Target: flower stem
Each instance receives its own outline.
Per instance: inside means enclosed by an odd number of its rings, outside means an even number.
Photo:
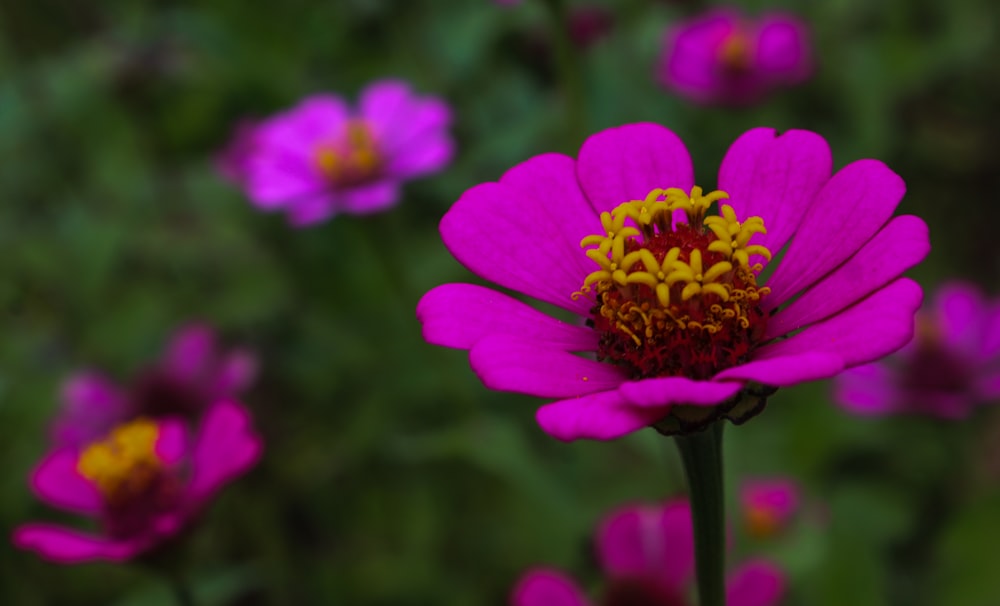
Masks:
[[[675,439],[682,461],[689,487],[694,533],[697,585],[700,606],[725,606],[724,572],[725,568],[725,539],[722,452],[722,439],[723,421],[719,420],[703,431],[688,435],[677,435]]]
[[[174,571],[171,571],[166,574],[167,580],[178,606],[196,606],[196,601],[193,593],[190,587],[184,580],[180,574]]]

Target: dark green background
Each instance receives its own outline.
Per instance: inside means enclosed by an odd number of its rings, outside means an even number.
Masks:
[[[182,554],[203,605],[501,605],[518,574],[537,562],[565,567],[591,587],[599,580],[588,539],[601,513],[626,501],[658,501],[683,491],[678,459],[671,443],[648,430],[613,443],[557,443],[535,427],[533,399],[491,393],[471,373],[464,354],[423,344],[413,310],[421,294],[438,283],[472,279],[442,247],[435,224],[461,192],[537,152],[575,150],[583,134],[626,122],[650,119],[675,129],[692,149],[699,183],[712,188],[723,151],[743,130],[760,125],[814,129],[830,141],[837,167],[864,156],[882,159],[904,177],[909,188],[899,212],[919,214],[931,225],[933,252],[912,275],[929,289],[955,275],[997,291],[1000,154],[998,8],[994,0],[837,0],[803,3],[795,9],[814,26],[818,70],[809,83],[743,110],[695,107],[658,89],[651,74],[666,25],[701,8],[696,2],[605,2],[615,21],[608,36],[579,54],[586,124],[581,133],[570,129],[565,91],[553,67],[548,15],[540,1],[505,10],[486,0],[215,1],[179,2],[0,0],[0,470],[0,532],[32,518],[76,522],[33,500],[25,476],[43,451],[61,380],[80,366],[100,367],[122,380],[155,357],[174,327],[195,318],[216,324],[228,343],[251,346],[261,356],[261,378],[246,399],[268,444],[264,460],[252,474],[227,489]],[[730,495],[744,475],[792,475],[802,483],[808,508],[786,536],[764,544],[750,544],[737,534],[734,561],[752,553],[772,557],[787,568],[792,586],[785,605],[995,606],[1000,600],[996,547],[1000,539],[1000,416],[986,407],[965,424],[919,419],[858,420],[834,407],[823,383],[779,391],[764,414],[742,427],[726,429]],[[400,76],[454,104],[458,156],[447,172],[409,185],[401,205],[379,217],[338,217],[314,229],[293,231],[280,216],[260,214],[212,171],[212,157],[240,118],[269,115],[318,90],[353,96],[369,81],[383,76]],[[164,582],[142,568],[106,565],[56,566],[8,546],[0,549],[0,603],[18,605],[170,604]],[[753,1],[751,14],[772,6]]]

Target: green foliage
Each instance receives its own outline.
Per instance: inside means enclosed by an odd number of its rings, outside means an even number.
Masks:
[[[1000,273],[994,238],[1000,215],[997,192],[1000,83],[996,4],[989,1],[840,0],[796,6],[815,29],[819,70],[806,86],[778,93],[762,106],[736,110],[694,107],[658,89],[651,76],[663,29],[695,7],[654,1],[603,2],[614,14],[614,29],[578,57],[583,80],[585,132],[570,132],[542,2],[504,9],[487,0],[284,2],[195,1],[184,3],[20,1],[0,7],[0,299],[5,321],[0,347],[0,529],[29,520],[70,520],[34,501],[25,476],[43,451],[61,380],[79,367],[101,368],[122,380],[154,357],[173,328],[194,318],[217,325],[227,341],[259,352],[262,376],[247,398],[267,443],[266,458],[252,474],[227,489],[184,549],[185,570],[202,604],[501,605],[520,572],[537,563],[567,568],[589,585],[598,579],[589,541],[594,523],[609,509],[629,501],[657,502],[684,491],[673,445],[648,431],[611,443],[557,443],[534,426],[534,400],[489,392],[472,374],[463,353],[425,345],[413,312],[421,293],[442,282],[475,280],[448,255],[437,234],[437,220],[464,190],[543,150],[573,152],[584,134],[628,121],[653,120],[670,126],[690,144],[700,183],[714,184],[719,159],[739,132],[758,125],[815,129],[829,139],[838,166],[859,157],[879,157],[905,177],[909,190],[900,212],[922,215],[931,226],[934,252],[914,276],[929,288],[952,275],[973,279],[995,293]],[[809,514],[783,538],[754,552],[739,544],[739,557],[765,552],[784,564],[792,578],[788,605],[923,605],[990,606],[1000,592],[992,556],[1000,531],[1000,480],[982,465],[988,426],[1000,424],[997,413],[984,409],[971,424],[853,418],[832,407],[824,384],[779,391],[759,418],[726,433],[729,494],[744,475],[791,475],[804,485]],[[213,157],[239,119],[279,112],[307,93],[330,90],[352,98],[369,80],[385,76],[407,77],[419,91],[443,96],[454,105],[459,153],[449,171],[408,185],[400,207],[377,217],[342,217],[308,230],[293,230],[280,216],[260,214],[213,172]],[[144,569],[100,564],[60,568],[9,547],[0,551],[0,603],[13,605],[168,604],[167,585]]]

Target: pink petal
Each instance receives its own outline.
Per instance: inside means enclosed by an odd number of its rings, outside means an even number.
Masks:
[[[832,177],[817,195],[812,206],[804,217],[781,262],[767,283],[772,291],[767,300],[769,305],[776,307],[809,286],[848,259],[866,243],[889,219],[905,192],[905,186],[901,178],[882,163],[875,160],[859,160],[843,168]]]
[[[695,100],[704,102],[718,100],[726,94],[726,82],[719,67],[719,50],[728,37],[732,35],[739,25],[740,15],[735,11],[723,9],[711,11],[702,17],[677,25],[668,31],[664,45],[664,55],[659,69],[660,79],[664,85],[690,97]]]
[[[13,542],[18,548],[35,551],[48,560],[63,564],[74,564],[96,560],[119,562],[130,559],[146,548],[145,542],[121,540],[117,541],[103,537],[90,535],[66,528],[47,524],[25,524],[16,529],[13,536]]]
[[[663,409],[663,415],[669,410],[670,405],[697,405],[712,406],[720,404],[736,395],[743,386],[740,382],[697,381],[683,377],[666,377],[632,381],[621,384],[619,391],[629,403],[636,406]]]
[[[449,163],[454,153],[454,142],[446,136],[433,135],[420,138],[410,142],[406,148],[401,150],[391,157],[386,171],[395,178],[400,179],[408,178],[439,171]]]
[[[950,282],[939,288],[935,295],[932,306],[934,319],[945,343],[954,350],[975,356],[981,351],[988,306],[981,291],[973,284],[961,282]]]
[[[491,389],[514,392],[543,397],[567,398],[617,388],[625,379],[623,372],[615,366],[580,357],[563,351],[543,348],[537,342],[518,336],[503,334],[491,334],[480,339],[470,350],[470,364],[484,384]]]
[[[287,211],[289,222],[292,226],[300,228],[308,227],[324,221],[335,215],[337,211],[335,193],[324,186],[323,190],[291,201],[287,206]]]
[[[212,380],[211,391],[218,400],[230,396],[234,396],[246,390],[254,381],[257,375],[258,367],[258,359],[252,352],[244,350],[236,350],[227,354],[220,363]]]
[[[726,584],[727,602],[728,606],[777,606],[785,594],[785,575],[781,570],[771,563],[761,560],[746,561],[729,575]]]
[[[51,453],[41,460],[33,471],[30,480],[32,490],[38,498],[55,507],[86,515],[98,515],[102,509],[103,500],[97,488],[76,469],[80,453],[74,449],[62,449]]]
[[[818,352],[774,357],[767,359],[755,359],[750,362],[724,370],[713,377],[713,381],[739,380],[744,381],[754,381],[762,384],[779,387],[791,386],[799,383],[831,377],[842,371],[845,366],[840,356],[835,354]]]
[[[853,306],[822,322],[813,325],[790,338],[767,345],[758,350],[754,358],[761,359],[815,352],[835,353],[842,358],[846,368],[875,360],[900,348],[912,338],[914,327],[914,314],[921,304],[922,292],[917,283],[902,277]]]
[[[836,377],[833,386],[833,400],[844,409],[856,414],[868,416],[877,416],[889,414],[897,411],[899,398],[899,390],[896,384],[895,374],[883,364],[875,363],[861,365],[847,370]]]
[[[85,371],[69,377],[63,384],[61,390],[61,408],[51,428],[52,440],[56,446],[78,448],[103,437],[128,414],[126,396],[118,386],[105,376],[97,372]]]
[[[675,187],[689,191],[694,184],[693,167],[688,151],[679,137],[665,127],[650,123],[637,123],[604,130],[589,137],[580,148],[577,169],[577,175],[584,192],[597,212],[609,211],[620,204],[634,199],[643,200],[653,189]]]
[[[584,396],[552,402],[539,408],[536,414],[536,420],[545,432],[561,441],[571,441],[579,439],[612,440],[644,428],[662,419],[670,407],[659,408],[639,407],[629,405],[618,391],[606,391]]]
[[[263,210],[271,210],[297,205],[300,200],[308,200],[324,194],[327,190],[327,184],[313,166],[311,159],[300,158],[285,154],[277,154],[256,156],[248,160],[245,183],[248,197],[255,206]]]
[[[756,234],[751,243],[763,245],[776,255],[799,226],[814,197],[830,178],[832,163],[829,147],[823,138],[809,131],[792,130],[768,141],[768,135],[773,136],[774,131],[770,129],[754,129],[741,137],[731,146],[722,163],[719,175],[719,188],[730,194],[730,200],[722,202],[732,206],[741,221],[753,216],[762,216],[767,230],[767,234]],[[754,257],[750,263],[764,262],[764,258]]]
[[[216,354],[216,337],[214,332],[209,326],[200,324],[193,324],[184,327],[176,332],[168,345],[162,361],[162,367],[175,378],[194,381],[202,377],[210,366],[214,365]]]
[[[983,343],[980,357],[986,360],[990,360],[1000,355],[1000,302],[995,302],[989,308],[984,322],[983,335]]]
[[[579,245],[584,236],[600,232],[600,222],[577,185],[572,158],[547,153],[513,167],[498,183],[481,184],[465,192],[441,220],[440,229],[445,245],[457,259],[472,271],[487,280],[583,315],[589,315],[590,300],[583,297],[575,301],[570,296],[580,288],[586,275],[597,268],[585,255]]]
[[[350,111],[345,101],[337,96],[325,94],[317,94],[305,98],[296,106],[272,117],[261,124],[257,132],[257,149],[262,153],[286,153],[300,160],[311,157],[316,144],[338,137],[350,115]]]
[[[396,204],[400,200],[399,182],[389,178],[344,190],[339,193],[336,204],[336,209],[355,214],[368,214],[381,211]]]
[[[480,339],[490,334],[504,334],[514,336],[531,335],[533,342],[546,349],[558,349],[568,351],[594,351],[597,347],[597,333],[590,329],[565,323],[508,296],[488,288],[469,284],[446,284],[437,287],[425,294],[418,304],[416,312],[418,320],[423,324],[423,339],[433,344],[464,349],[469,349]]]
[[[158,425],[158,436],[154,451],[164,464],[171,466],[179,464],[187,457],[189,445],[187,428],[184,422],[176,419],[162,419]]]
[[[207,500],[223,485],[249,470],[260,458],[263,448],[262,440],[253,432],[251,415],[243,406],[231,401],[224,401],[216,404],[206,413],[194,444],[192,460],[192,479],[189,487],[192,500],[198,503]]]
[[[767,337],[772,338],[786,334],[829,316],[852,304],[893,280],[923,259],[930,249],[927,225],[920,219],[912,216],[901,216],[893,219],[854,256],[771,318],[767,327]]]
[[[797,484],[790,479],[774,478],[772,479],[753,479],[745,481],[740,492],[740,499],[743,508],[747,510],[763,510],[772,515],[779,524],[786,524],[799,508],[799,490]]]
[[[802,21],[788,15],[773,14],[762,18],[759,28],[756,47],[756,61],[758,69],[772,80],[788,83],[794,83],[807,77],[811,71],[811,62],[809,56],[809,44],[808,29]]]
[[[561,572],[552,569],[536,568],[526,573],[517,583],[512,593],[510,602],[511,606],[587,606],[589,602],[573,580]]]
[[[690,510],[687,502],[681,500],[668,503],[661,508],[634,506],[622,508],[612,513],[602,521],[597,530],[597,551],[602,566],[611,578],[645,576],[655,578],[667,588],[676,592],[682,592],[694,572],[694,544]]]

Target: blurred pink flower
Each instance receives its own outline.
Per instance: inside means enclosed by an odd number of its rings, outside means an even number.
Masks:
[[[593,604],[604,606],[685,606],[693,603],[687,599],[694,576],[695,560],[690,506],[683,500],[675,500],[660,506],[628,506],[613,512],[600,523],[596,536],[596,549],[606,580],[601,598],[595,602],[590,600],[573,580],[561,572],[545,568],[536,568],[525,574],[516,585],[511,596],[511,606],[587,606]],[[751,560],[740,565],[730,574],[727,583],[727,605],[732,606],[775,606],[786,591],[783,572],[772,564],[762,560]]]
[[[59,447],[46,456],[31,474],[31,486],[37,497],[55,507],[96,519],[100,523],[101,533],[93,534],[47,523],[29,523],[16,528],[12,539],[17,547],[35,551],[48,560],[68,564],[95,560],[124,561],[149,551],[175,536],[197,516],[222,486],[244,473],[256,463],[262,450],[262,443],[252,430],[250,414],[239,404],[223,401],[212,406],[204,415],[197,436],[191,441],[186,424],[178,419],[135,419],[117,426],[107,436],[84,447]]]
[[[62,446],[79,446],[105,434],[116,424],[134,417],[180,416],[195,420],[208,405],[218,400],[236,397],[248,388],[256,374],[256,358],[246,350],[220,351],[214,331],[208,326],[193,323],[178,330],[169,343],[161,359],[155,364],[141,371],[128,387],[120,387],[98,372],[84,371],[71,376],[64,384],[61,395],[62,406],[53,423],[51,432],[53,443]]]
[[[341,212],[361,214],[383,211],[398,201],[402,181],[442,169],[451,160],[454,145],[448,131],[452,116],[448,105],[438,98],[416,96],[405,81],[381,80],[371,84],[361,93],[358,109],[353,111],[343,99],[335,95],[319,94],[305,98],[294,108],[252,125],[242,124],[216,163],[224,175],[244,188],[252,203],[261,210],[286,212],[292,224],[302,226],[317,223]]]
[[[939,289],[929,307],[918,312],[916,333],[912,341],[895,355],[881,362],[860,366],[840,376],[834,384],[833,397],[846,410],[863,415],[884,415],[902,413],[922,414],[951,419],[967,418],[979,405],[1000,399],[1000,300],[988,300],[975,285],[953,281]]]
[[[578,319],[565,323],[498,291],[474,284],[444,284],[426,293],[416,308],[427,342],[470,350],[470,365],[487,387],[557,400],[538,409],[537,420],[545,431],[560,439],[613,439],[654,424],[664,432],[692,431],[723,416],[740,422],[760,411],[769,392],[759,385],[781,387],[832,376],[895,351],[912,337],[913,315],[923,295],[915,282],[898,276],[928,254],[927,225],[914,216],[891,217],[906,189],[901,179],[880,161],[860,159],[831,176],[831,157],[826,141],[812,132],[792,130],[779,136],[773,129],[759,128],[745,133],[729,149],[718,174],[719,192],[705,193],[695,185],[691,159],[682,141],[670,131],[656,124],[632,124],[599,132],[585,141],[576,159],[557,154],[543,154],[513,167],[497,182],[481,184],[466,191],[444,216],[439,227],[447,249],[472,272],[499,285],[572,312]],[[772,253],[786,249],[764,286],[756,283]],[[716,200],[721,206],[720,215],[706,215]]]
[[[774,478],[770,479],[752,479],[744,482],[741,489],[740,498],[747,533],[757,538],[766,538],[774,535],[786,528],[799,508],[799,492],[797,484],[791,479]]]
[[[683,96],[700,103],[744,104],[754,102],[776,86],[797,84],[805,80],[812,72],[808,27],[794,16],[780,13],[768,13],[755,20],[749,19],[735,9],[718,9],[672,27],[667,33],[658,75],[662,84]]]

